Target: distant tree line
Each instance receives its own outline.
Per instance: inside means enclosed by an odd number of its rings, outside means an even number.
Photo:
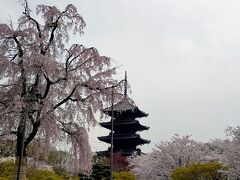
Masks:
[[[144,155],[134,157],[130,159],[130,168],[136,175],[139,180],[146,180],[144,179],[153,180],[170,180],[168,179],[177,180],[199,180],[203,179],[218,180],[222,179],[235,180],[240,180],[240,126],[236,127],[237,128],[230,127],[226,130],[228,138],[224,140],[218,139],[213,140],[207,143],[198,142],[194,140],[189,136],[184,136],[174,135],[170,141],[163,141],[156,145],[156,147],[151,153]]]

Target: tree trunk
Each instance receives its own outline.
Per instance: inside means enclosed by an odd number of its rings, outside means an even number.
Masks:
[[[18,127],[17,134],[16,152],[16,159],[15,163],[16,169],[16,179],[19,180],[26,180],[26,147],[24,147],[25,131],[26,127],[26,123],[27,117],[28,109],[26,106],[22,108],[21,119]]]
[[[25,134],[25,129],[24,125],[25,126],[24,124],[27,122],[23,122],[26,120],[22,119],[21,120],[18,128],[17,135],[16,151],[16,157],[22,156],[20,155],[23,154],[23,156],[26,156],[26,147],[22,147],[24,146],[23,140],[24,142]]]

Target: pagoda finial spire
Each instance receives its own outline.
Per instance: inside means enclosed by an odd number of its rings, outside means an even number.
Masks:
[[[124,84],[125,82],[124,87],[124,95],[126,98],[127,94],[127,71],[125,71],[125,79]]]

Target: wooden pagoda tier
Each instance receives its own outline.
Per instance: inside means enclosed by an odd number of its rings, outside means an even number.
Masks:
[[[130,98],[126,95],[125,96],[120,102],[119,102],[112,107],[108,107],[102,111],[111,117],[113,114],[112,120],[113,118],[113,152],[120,152],[125,156],[129,156],[133,154],[133,153],[137,153],[140,154],[141,150],[137,148],[136,147],[136,146],[141,145],[143,145],[151,142],[148,140],[143,139],[135,132],[140,131],[147,130],[150,128],[140,124],[138,120],[135,119],[137,118],[146,117],[149,115],[148,114],[140,110],[139,109]],[[108,136],[104,136],[98,137],[99,140],[109,144],[111,143],[111,132]],[[110,121],[108,122],[104,122],[100,123],[101,126],[110,130],[111,130],[112,125],[111,127],[112,122]],[[110,156],[110,149],[106,150],[108,151],[103,151],[97,153],[100,155]]]
[[[120,148],[124,148],[125,146],[129,146],[130,143],[133,146],[142,145],[150,142],[150,141],[140,138],[140,135],[136,134],[118,134],[114,133],[113,135],[114,141],[115,139],[114,146],[116,147],[123,146]],[[107,143],[111,143],[111,133],[107,136],[105,136],[99,137],[99,141],[100,140]]]
[[[133,149],[128,148],[130,149],[126,149],[122,152],[123,151],[118,151],[114,149],[113,153],[114,152],[115,153],[119,152],[124,156],[130,156],[134,153],[139,154],[141,154],[141,150],[139,148]],[[102,156],[109,156],[111,151],[111,150],[110,146],[106,151],[99,151],[98,154]]]
[[[133,119],[129,119],[125,118],[120,121],[115,119],[113,121],[114,131],[121,132],[125,132],[126,129],[130,130],[128,131],[134,133],[138,131],[148,130],[149,128],[149,127],[141,125],[138,120]],[[104,122],[100,123],[101,126],[107,129],[111,130],[111,122]]]

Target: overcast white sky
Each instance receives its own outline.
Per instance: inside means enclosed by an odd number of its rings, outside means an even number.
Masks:
[[[157,142],[170,139],[173,134],[190,135],[196,140],[205,142],[215,138],[225,138],[225,130],[227,126],[239,126],[240,114],[240,21],[240,0],[234,0],[138,0],[31,0],[32,7],[39,3],[54,4],[59,7],[63,8],[69,3],[76,5],[87,24],[84,36],[74,38],[74,42],[96,47],[102,55],[110,56],[114,60],[116,65],[122,65],[119,71],[119,78],[124,77],[124,71],[128,70],[128,79],[132,88],[131,96],[140,109],[149,113],[148,117],[139,121],[150,128],[147,132],[141,133],[143,138],[152,140],[151,145],[145,145],[141,148],[146,152],[151,150]],[[14,20],[21,11],[18,0],[0,0],[0,22],[5,21],[10,17]],[[92,150],[105,150],[107,145],[98,141],[96,136],[109,133],[100,128],[95,128],[91,133]]]

